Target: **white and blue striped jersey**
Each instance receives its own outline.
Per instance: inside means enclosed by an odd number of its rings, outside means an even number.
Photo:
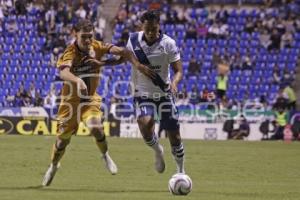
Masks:
[[[132,68],[132,81],[134,86],[135,92],[135,97],[142,96],[146,96],[149,98],[154,98],[168,95],[167,94],[163,85],[169,85],[171,80],[170,79],[170,63],[180,60],[180,53],[178,48],[176,45],[175,40],[164,34],[161,35],[157,42],[150,46],[148,46],[146,42],[143,38],[143,31],[139,32],[131,33],[127,45],[127,49],[133,52],[140,62],[148,66],[152,69],[157,73],[157,80],[152,80],[147,77],[133,67]]]

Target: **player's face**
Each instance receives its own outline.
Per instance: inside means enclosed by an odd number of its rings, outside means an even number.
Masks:
[[[88,51],[92,43],[93,35],[94,35],[93,31],[88,32],[80,30],[76,35],[77,42],[80,49],[84,51]]]
[[[159,37],[160,33],[159,32],[160,28],[159,23],[158,23],[154,21],[150,21],[146,20],[147,21],[144,21],[142,28],[143,28],[144,34],[146,38],[147,41],[151,43],[156,41]]]

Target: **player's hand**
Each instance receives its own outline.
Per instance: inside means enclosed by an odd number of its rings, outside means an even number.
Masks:
[[[154,79],[156,75],[155,71],[151,69],[145,65],[141,64],[140,64],[135,67],[143,74],[147,77],[151,79]]]
[[[100,61],[95,58],[88,56],[86,56],[82,58],[80,62],[84,64],[82,65],[90,65],[96,67],[100,67],[106,64],[105,63],[105,62]]]
[[[170,87],[172,94],[176,95],[178,92],[178,88],[177,83],[176,85],[173,81],[170,86],[171,88]]]
[[[76,80],[78,90],[80,91],[79,94],[81,95],[85,95],[85,97],[88,93],[87,89],[87,85],[85,83],[81,78],[77,78],[77,82]]]

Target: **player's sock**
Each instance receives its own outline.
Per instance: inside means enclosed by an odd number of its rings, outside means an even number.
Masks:
[[[151,139],[144,139],[144,140],[146,144],[157,152],[160,152],[161,150],[159,146],[159,144],[157,136],[154,134],[153,134]]]
[[[158,139],[154,133],[152,137],[150,140],[146,140],[145,138],[145,143],[155,151],[155,167],[156,171],[160,173],[164,172],[165,168],[165,164],[163,154],[163,147],[159,144]]]
[[[173,155],[176,162],[177,168],[177,172],[180,173],[185,173],[184,166],[184,147],[182,143],[179,144],[181,145],[176,146],[172,146],[172,155]]]
[[[56,143],[53,145],[51,157],[52,164],[56,166],[61,159],[65,152],[65,148],[61,149],[57,148]]]
[[[104,134],[103,137],[99,140],[96,139],[96,144],[103,155],[104,154],[107,152],[108,148],[107,144],[106,137]]]

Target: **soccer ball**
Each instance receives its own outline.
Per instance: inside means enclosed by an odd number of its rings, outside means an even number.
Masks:
[[[173,175],[169,181],[168,187],[170,192],[174,195],[186,195],[191,192],[192,188],[192,182],[191,178],[187,175],[182,173],[178,173],[174,175]]]

